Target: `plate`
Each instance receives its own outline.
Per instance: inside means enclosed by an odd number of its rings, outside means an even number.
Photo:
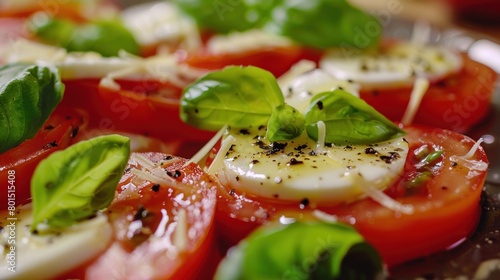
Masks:
[[[466,135],[476,140],[482,137],[484,141],[482,145],[485,150],[490,162],[489,169],[481,201],[482,213],[480,221],[476,230],[471,236],[449,250],[405,263],[391,269],[391,279],[500,279],[500,82],[497,81],[490,112],[486,120]],[[440,29],[431,27],[421,23],[416,23],[395,19],[386,26],[384,32],[386,37],[409,40],[416,25],[420,25],[421,29],[426,28],[430,43],[445,45],[468,53],[471,58],[489,66],[500,74],[500,43],[484,35],[459,29]]]

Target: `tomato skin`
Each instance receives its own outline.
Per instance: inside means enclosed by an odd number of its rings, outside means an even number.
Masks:
[[[473,232],[478,222],[480,211],[480,198],[487,171],[470,171],[460,163],[456,164],[449,158],[453,155],[463,156],[470,150],[474,142],[468,137],[446,130],[429,128],[422,126],[409,126],[404,128],[408,133],[405,137],[410,143],[410,157],[416,148],[425,145],[444,150],[438,173],[421,187],[422,191],[415,194],[402,191],[407,183],[404,179],[416,169],[415,163],[408,159],[402,177],[384,192],[401,203],[413,205],[415,212],[411,214],[396,213],[369,199],[363,199],[346,205],[301,209],[299,203],[293,204],[255,197],[248,194],[244,196],[226,186],[225,192],[220,193],[217,209],[217,225],[221,233],[226,233],[223,239],[229,241],[228,247],[233,245],[257,226],[284,217],[296,219],[316,219],[313,210],[319,210],[355,227],[379,252],[387,264],[391,266],[413,259],[444,250],[463,240]],[[479,147],[472,159],[488,163],[483,149]]]
[[[84,113],[78,110],[70,109],[57,108],[51,115],[42,127],[40,131],[32,138],[25,141],[19,145],[1,154],[0,155],[0,180],[5,183],[8,182],[9,172],[15,171],[15,178],[14,180],[16,205],[25,204],[31,197],[30,188],[32,175],[39,162],[51,154],[56,151],[65,149],[73,142],[73,138],[78,134],[79,130],[84,128],[86,124],[86,117]],[[7,209],[8,204],[7,200],[8,194],[7,184],[0,189],[0,195],[4,198],[0,202],[0,209]]]
[[[89,121],[92,128],[104,131],[113,130],[124,131],[152,137],[168,142],[178,140],[199,143],[209,139],[216,133],[200,130],[186,124],[180,119],[180,98],[182,89],[169,83],[163,83],[153,80],[117,80],[121,87],[119,91],[100,86],[98,79],[65,80],[66,92],[62,102],[65,106],[80,108],[89,112]],[[187,152],[180,151],[182,156],[188,156]]]
[[[413,123],[429,125],[452,130],[461,133],[465,133],[486,117],[490,109],[490,104],[495,85],[497,74],[490,68],[469,58],[466,54],[462,54],[463,62],[463,67],[461,71],[442,80],[433,82],[426,93],[417,112]],[[403,116],[410,98],[412,86],[402,88],[398,88],[375,90],[360,90],[360,97],[382,114],[394,121],[400,121]]]
[[[190,53],[184,59],[180,60],[191,66],[204,69],[214,70],[221,69],[229,65],[256,66],[269,71],[278,77],[285,73],[296,63],[303,59],[311,60],[317,63],[321,55],[319,51],[307,49],[297,46],[289,46],[285,47],[270,47],[238,53],[222,54],[211,54],[206,51],[202,51],[198,53]]]
[[[191,164],[184,166],[187,160],[162,153],[142,153],[140,154],[159,166],[164,170],[167,184],[163,182],[158,185],[137,177],[133,172],[135,168],[144,170],[140,162],[135,160],[133,155],[117,188],[117,193],[114,200],[108,208],[108,212],[115,234],[112,244],[105,252],[86,267],[81,267],[67,274],[73,277],[89,279],[200,279],[205,272],[203,264],[215,250],[213,241],[214,233],[213,222],[215,211],[217,183],[197,165]],[[175,233],[178,228],[180,211],[185,211],[187,224],[185,245],[184,249],[177,247],[175,239]],[[140,222],[141,230],[137,231],[135,225]],[[171,175],[167,176],[167,170]]]

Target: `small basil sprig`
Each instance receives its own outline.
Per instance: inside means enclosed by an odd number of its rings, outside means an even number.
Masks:
[[[64,88],[57,68],[49,66],[42,66],[18,64],[14,65],[0,66],[0,154],[19,144],[25,140],[33,137],[42,126],[47,119],[61,100],[63,96]]]
[[[311,104],[305,116],[306,124],[306,130],[310,138],[318,141],[318,121],[324,121],[326,129],[326,135],[325,142],[341,145],[356,144],[367,144],[379,142],[402,136],[406,133],[405,132],[361,99],[354,96],[342,90],[336,90],[332,92],[326,92],[318,94],[311,100]]]
[[[375,279],[383,274],[383,264],[380,256],[374,248],[364,240],[362,236],[349,226],[322,222],[310,222],[306,223],[295,223],[287,225],[271,226],[264,226],[256,230],[236,246],[230,249],[227,256],[221,262],[216,272],[215,279],[222,279],[226,280],[237,279],[241,280],[246,279]],[[358,266],[361,262],[363,267]]]
[[[236,66],[230,66],[222,70],[209,73],[186,88],[183,92],[181,99],[181,107],[180,116],[183,121],[201,129],[212,130],[219,130],[225,125],[238,128],[245,128],[262,125],[266,125],[274,109],[278,106],[284,104],[284,98],[274,76],[269,72],[253,66],[244,67]]]
[[[78,25],[68,20],[52,18],[46,21],[33,21],[32,31],[35,35],[48,43],[58,45],[70,51],[91,51],[96,52],[104,56],[116,56],[120,50],[124,50],[132,54],[139,54],[139,46],[132,34],[119,21],[111,20],[102,20]]]
[[[335,46],[346,47],[354,47],[359,49],[371,47],[376,45],[381,37],[382,29],[381,25],[376,17],[370,15],[349,4],[346,0],[310,0],[304,1],[288,0],[284,0],[283,4],[276,7],[272,20],[265,26],[269,31],[286,36],[301,44],[318,48],[326,48]]]
[[[119,135],[106,135],[77,143],[64,150],[53,153],[38,164],[31,181],[32,204],[34,216],[32,226],[32,230],[37,230],[40,224],[45,224],[51,228],[63,228],[69,226],[93,215],[99,210],[103,209],[109,205],[113,199],[117,184],[128,161],[130,150],[130,139]]]
[[[362,100],[342,90],[320,93],[313,98],[304,118],[296,109],[284,103],[284,98],[274,76],[270,72],[251,66],[247,67],[231,66],[219,71],[211,72],[186,88],[181,98],[181,105],[180,116],[183,121],[198,128],[208,130],[218,130],[226,125],[236,128],[246,128],[267,125],[267,131],[266,136],[270,141],[289,140],[299,136],[305,127],[310,138],[318,141],[318,121],[323,121],[326,126],[326,142],[342,145],[349,144],[369,144],[383,141],[402,136],[406,133]]]

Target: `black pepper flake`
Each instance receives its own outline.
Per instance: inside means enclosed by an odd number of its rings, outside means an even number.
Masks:
[[[160,188],[160,185],[158,184],[154,184],[151,188],[151,190],[155,191],[153,192],[158,192]]]
[[[49,143],[48,143],[43,146],[43,149],[49,149],[53,147],[57,147],[58,145],[56,141],[54,141]]]
[[[390,152],[390,155],[388,156],[380,156],[380,159],[384,161],[389,164],[393,162],[395,160],[399,158],[401,156],[396,152]]]
[[[307,198],[303,198],[305,199],[302,199],[299,205],[300,210],[301,209],[304,209],[308,207],[309,205],[309,200]]]
[[[132,167],[129,167],[125,168],[125,169],[123,173],[124,174],[130,172],[131,168]]]
[[[138,209],[133,218],[134,221],[141,220],[147,217],[152,215],[152,213],[151,213],[141,205]]]
[[[266,126],[262,125],[261,124],[258,128],[258,130],[262,130],[266,128]]]
[[[284,150],[287,145],[287,143],[283,143],[273,142],[273,143],[266,147],[265,149],[269,151],[266,152],[266,155],[272,155]]]
[[[50,125],[45,126],[44,129],[47,130],[51,130],[55,128],[54,126],[49,124]]]
[[[235,177],[236,181],[239,181],[240,177],[239,179],[239,176],[237,176]]]
[[[232,196],[236,195],[235,194],[235,189],[230,189],[229,191],[229,195]]]
[[[318,101],[316,104],[319,110],[322,110],[323,109],[323,105],[322,101]]]
[[[309,152],[309,155],[312,156],[316,156],[316,152],[313,150]]]
[[[455,167],[459,164],[456,162],[452,162],[451,165],[453,167]]]
[[[167,175],[174,178],[178,178],[182,175],[181,171],[177,170],[176,169],[173,173],[169,171],[166,171]]]
[[[72,129],[69,136],[71,138],[75,138],[78,134],[79,131],[79,127],[76,127]]]
[[[251,164],[254,165],[260,162],[259,161],[259,160],[253,160],[252,159]]]
[[[193,111],[196,113],[199,113],[199,110],[197,108]]]
[[[303,149],[307,148],[307,144],[302,144],[304,145],[300,145],[294,148],[294,150],[301,151]]]
[[[378,151],[371,147],[370,147],[368,148],[367,148],[363,151],[365,151],[365,154],[373,154],[378,155]]]
[[[449,189],[448,188],[447,186],[442,186],[441,189],[445,191]]]
[[[170,155],[167,156],[162,159],[165,160],[170,160],[174,158]]]
[[[287,166],[291,166],[301,164],[303,164],[303,161],[300,161],[295,158],[291,158],[289,162],[287,162]]]
[[[352,146],[348,145],[346,145],[345,148],[347,150],[351,150],[354,148]]]
[[[245,135],[249,135],[250,134],[249,130],[245,129],[241,129],[240,132],[240,134]]]
[[[355,82],[351,79],[348,79],[347,82],[349,83],[353,83]]]

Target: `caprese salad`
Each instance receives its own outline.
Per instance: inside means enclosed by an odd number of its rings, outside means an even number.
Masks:
[[[121,13],[121,20],[53,16],[30,27],[30,31],[0,46],[0,180],[7,184],[2,189],[0,236],[4,261],[0,266],[0,279],[19,279],[382,279],[389,276],[393,266],[454,247],[474,232],[480,216],[480,198],[489,162],[480,142],[460,134],[481,120],[488,109],[496,75],[491,69],[469,59],[465,54],[440,46],[380,39],[380,29],[364,45],[358,45],[356,29],[380,27],[375,18],[342,1],[305,1],[221,3],[208,13],[214,1],[176,1],[135,7]],[[474,99],[480,112],[464,111],[460,104]],[[206,144],[196,153],[186,143]],[[34,11],[22,19],[34,22]]]

